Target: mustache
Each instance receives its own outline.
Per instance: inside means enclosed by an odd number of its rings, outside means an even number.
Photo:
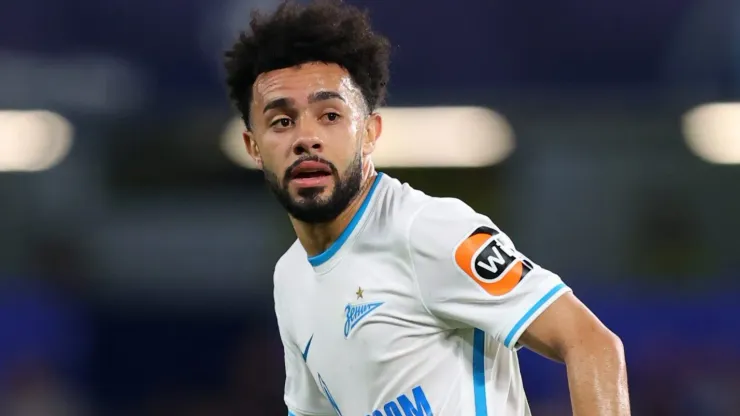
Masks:
[[[325,159],[315,155],[313,156],[308,156],[297,160],[293,163],[285,170],[284,174],[285,182],[289,181],[292,176],[292,173],[295,168],[302,163],[307,162],[316,162],[324,164],[328,166],[331,171],[333,176],[337,176],[338,172],[334,164]]]

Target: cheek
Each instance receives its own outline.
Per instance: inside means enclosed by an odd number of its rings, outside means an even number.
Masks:
[[[285,169],[284,162],[283,158],[276,157],[276,155],[272,153],[262,153],[262,170],[274,174],[278,179],[282,180]]]
[[[360,135],[359,125],[356,121],[349,119],[345,119],[340,123],[322,127],[323,131],[320,135],[323,140],[323,154],[336,164],[340,165],[342,160],[356,153]]]

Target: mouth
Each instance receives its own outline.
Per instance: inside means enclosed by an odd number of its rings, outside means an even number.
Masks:
[[[320,162],[308,161],[301,163],[291,171],[291,181],[300,187],[312,187],[325,186],[332,179],[332,170],[328,165]]]

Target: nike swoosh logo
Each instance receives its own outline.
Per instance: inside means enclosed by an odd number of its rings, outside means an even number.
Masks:
[[[313,334],[308,341],[302,354],[304,361],[306,361],[312,341],[313,337]]]

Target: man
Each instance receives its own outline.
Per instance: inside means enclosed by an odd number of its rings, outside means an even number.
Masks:
[[[522,345],[566,364],[574,413],[586,416],[630,414],[622,343],[573,294],[557,275],[545,270],[518,252],[508,237],[487,218],[456,199],[431,197],[374,170],[371,155],[384,126],[376,110],[382,102],[388,78],[389,43],[371,30],[365,14],[336,0],[302,6],[286,2],[273,15],[254,14],[250,34],[242,34],[227,56],[228,86],[246,124],[245,141],[247,150],[261,168],[270,187],[288,213],[298,239],[275,265],[275,307],[285,352],[286,377],[284,398],[290,414],[298,416],[330,415],[413,416],[426,415],[529,415],[515,350]]]

